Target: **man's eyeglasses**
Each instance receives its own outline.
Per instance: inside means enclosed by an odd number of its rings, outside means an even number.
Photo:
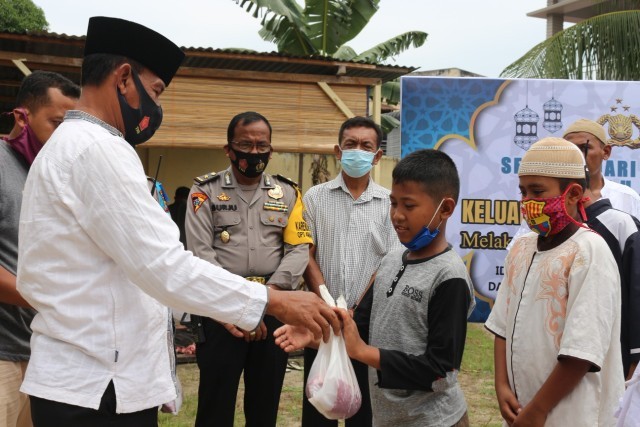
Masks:
[[[590,140],[589,142],[588,138],[587,141],[583,144],[577,146],[579,149],[583,154],[586,160],[586,158],[588,153]]]
[[[590,189],[590,176],[588,166],[586,163],[587,155],[588,155],[589,145],[590,141],[587,139],[585,143],[577,146],[578,148],[582,153],[585,159],[585,166],[584,164],[585,175],[586,187]]]
[[[236,147],[239,151],[243,152],[248,153],[252,151],[254,147],[258,153],[266,153],[270,151],[272,147],[271,144],[265,143],[258,143],[254,144],[250,142],[242,141],[231,141]]]

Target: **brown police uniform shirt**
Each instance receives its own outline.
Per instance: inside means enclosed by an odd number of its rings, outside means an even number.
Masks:
[[[263,174],[260,182],[251,199],[247,199],[230,169],[221,172],[208,174],[196,178],[190,193],[185,225],[187,242],[187,248],[197,256],[240,276],[271,276],[267,282],[287,290],[296,289],[308,262],[309,254],[309,243],[293,245],[284,242],[284,233],[297,200],[298,194],[292,183],[284,178]]]

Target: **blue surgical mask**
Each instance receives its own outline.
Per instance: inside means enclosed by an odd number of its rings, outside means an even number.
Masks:
[[[349,176],[353,178],[359,178],[365,175],[371,170],[376,152],[371,152],[358,149],[354,149],[342,150],[341,148],[342,154],[340,162],[341,162],[343,171]]]
[[[440,223],[432,233],[429,228],[431,223],[435,217],[441,206],[444,200],[443,198],[438,206],[435,212],[428,225],[424,227],[421,231],[417,233],[411,241],[406,243],[401,243],[411,251],[417,251],[426,247],[438,236]]]

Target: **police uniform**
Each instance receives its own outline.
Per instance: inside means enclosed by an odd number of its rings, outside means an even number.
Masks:
[[[218,173],[212,173],[197,177],[189,195],[190,205],[187,210],[186,225],[187,247],[197,256],[234,273],[256,282],[256,286],[272,284],[286,290],[295,289],[308,263],[310,234],[302,215],[302,201],[298,190],[294,183],[282,177],[263,174],[255,192],[242,190],[230,168]],[[280,394],[286,368],[287,356],[274,342],[273,331],[282,324],[271,316],[265,316],[264,321],[268,330],[266,340],[247,342],[243,339],[235,337],[220,324],[210,319],[202,319],[205,341],[197,344],[196,356],[200,372],[199,398],[196,425],[233,425],[237,389],[240,376],[244,369],[246,425],[275,425]]]

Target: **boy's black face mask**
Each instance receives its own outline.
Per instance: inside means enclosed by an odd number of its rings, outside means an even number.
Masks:
[[[154,102],[147,92],[135,71],[131,72],[139,95],[140,105],[137,109],[131,107],[128,103],[123,95],[117,90],[119,103],[124,124],[124,139],[134,147],[149,140],[160,126],[163,116],[162,108]]]

